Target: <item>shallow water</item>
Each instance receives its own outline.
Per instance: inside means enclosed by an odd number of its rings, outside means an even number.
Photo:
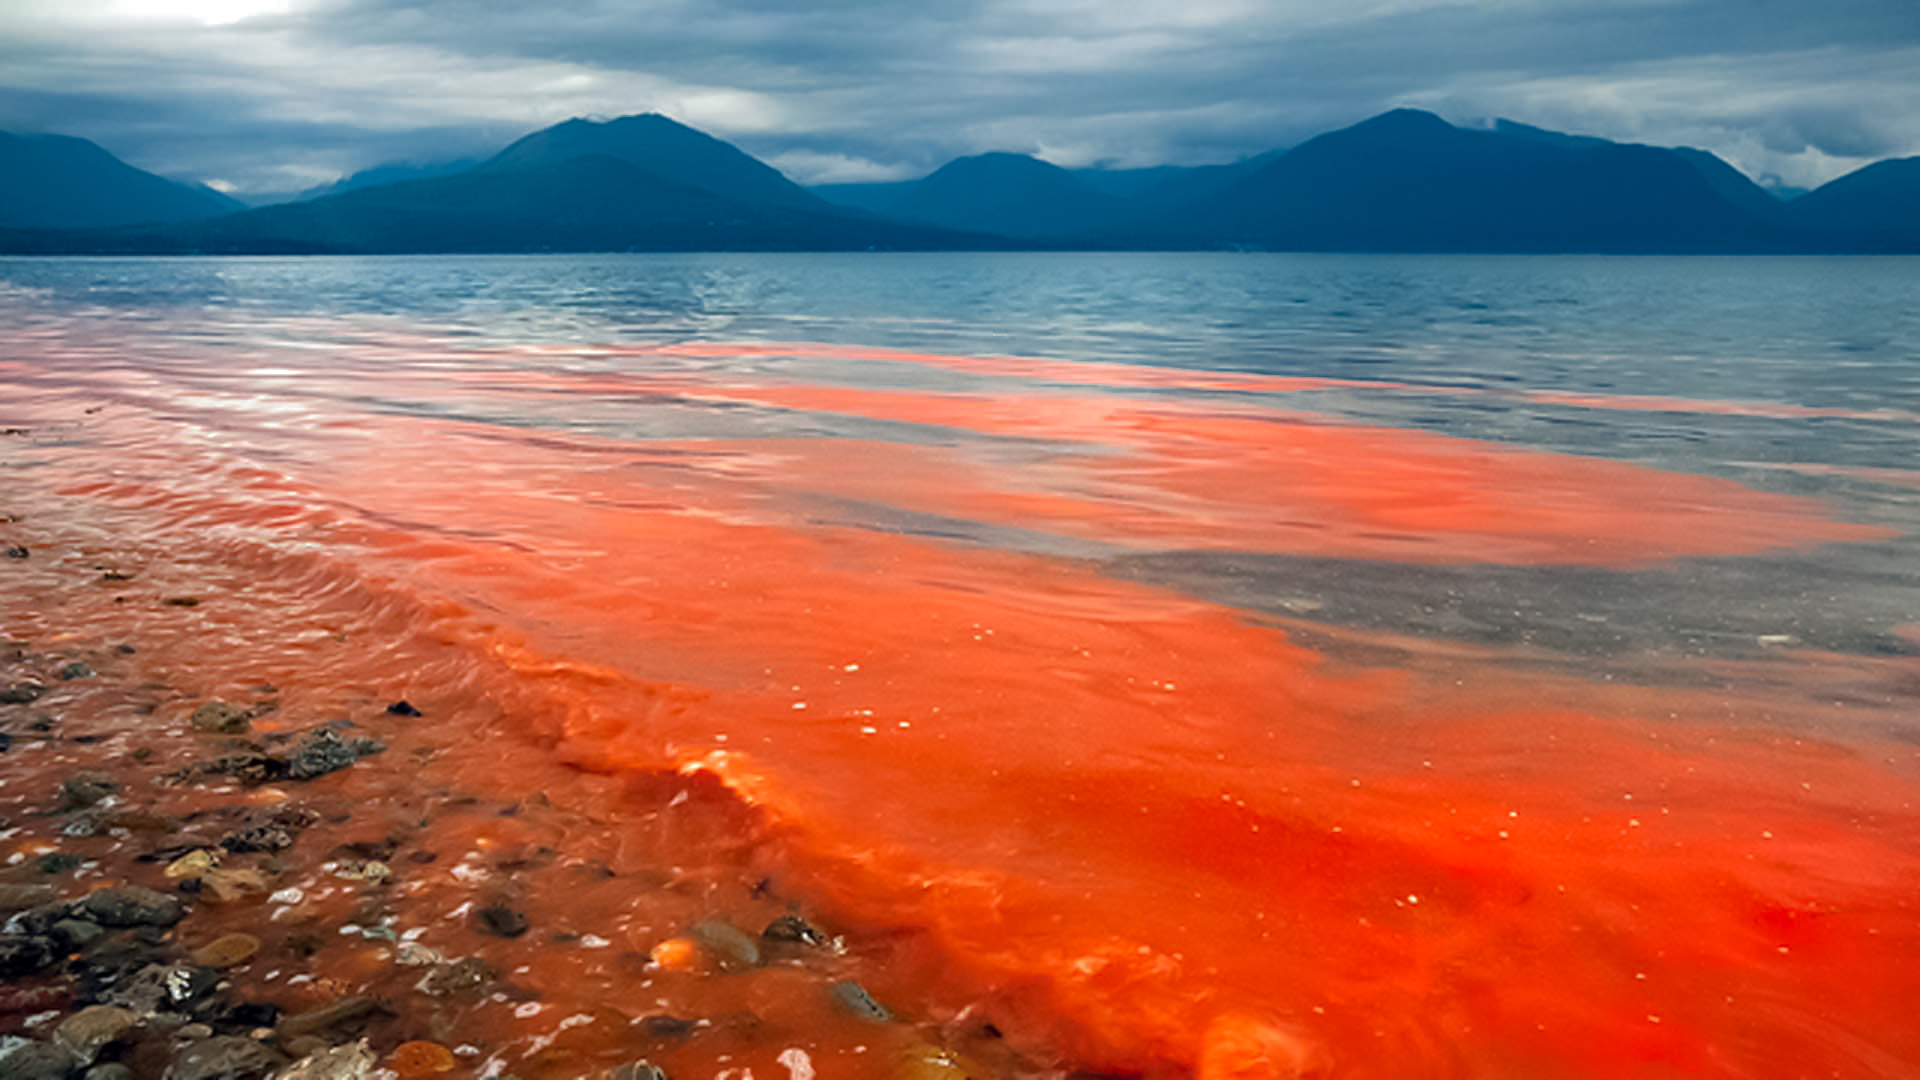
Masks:
[[[0,511],[35,557],[9,564],[0,615],[18,640],[139,641],[143,671],[184,699],[273,686],[289,729],[404,696],[424,709],[380,765],[334,781],[360,812],[443,852],[548,846],[608,881],[519,886],[537,920],[613,943],[597,952],[515,943],[511,965],[535,999],[473,1006],[496,1041],[481,1069],[570,1076],[622,1058],[621,1026],[650,1011],[757,1019],[656,1054],[678,1075],[790,1071],[777,1055],[798,1046],[841,1075],[925,1075],[931,1046],[977,1076],[1068,1070],[1241,1076],[1913,1075],[1920,886],[1920,266],[1909,260],[1422,259],[1250,256],[715,256],[384,260],[24,260],[0,262]],[[829,1006],[799,969],[680,973],[646,958],[705,918],[751,928],[792,905],[848,934],[848,970],[908,1024],[883,1037]],[[401,892],[434,943],[458,944],[463,877],[442,863],[412,871]],[[321,957],[339,979],[383,979],[377,956]],[[505,818],[468,810],[471,795],[549,810]],[[146,718],[92,717],[131,743]]]

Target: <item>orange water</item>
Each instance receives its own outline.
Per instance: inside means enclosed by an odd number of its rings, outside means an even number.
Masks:
[[[759,1017],[765,1026],[666,1052],[678,1076],[742,1066],[779,1077],[778,1051],[803,1046],[833,1075],[898,1076],[913,1039],[871,1033],[820,1003],[818,979],[779,967],[723,974],[665,971],[645,955],[705,916],[751,927],[792,905],[849,934],[861,983],[978,1075],[1063,1070],[1225,1077],[1920,1076],[1920,816],[1913,808],[1917,747],[1886,734],[1915,713],[1915,661],[1777,650],[1747,658],[1668,658],[1687,678],[1606,678],[1526,650],[1268,618],[1104,572],[1108,554],[1171,550],[1270,553],[1437,565],[1580,566],[1657,576],[1683,558],[1763,554],[1887,538],[1820,505],[1722,480],[1342,420],[1282,396],[1329,385],[869,350],[704,343],[593,371],[392,336],[350,351],[338,373],[263,365],[242,379],[192,366],[60,364],[109,341],[25,347],[6,368],[9,494],[37,553],[5,600],[10,634],[142,640],[141,664],[192,696],[274,684],[286,726],[404,696],[428,714],[332,789],[362,807],[439,798],[416,842],[447,852],[550,847],[619,872],[621,887],[530,885],[520,898],[542,921],[614,940],[600,955],[515,942],[516,979],[542,996],[529,1017],[494,1009],[498,1067],[532,1073],[557,1044],[587,1062],[617,1059],[615,1027],[651,1009]],[[941,391],[846,380],[842,368],[754,366],[767,356],[951,371],[974,381]],[[609,401],[675,433],[655,439],[555,422]],[[407,904],[450,910],[470,891],[440,863],[413,874]],[[315,959],[340,980],[377,977],[378,958],[354,952]],[[456,791],[534,808],[511,817],[461,808]],[[134,585],[100,588],[95,566],[137,568]],[[472,944],[450,923],[427,940]],[[1849,727],[1847,707],[1886,722]]]

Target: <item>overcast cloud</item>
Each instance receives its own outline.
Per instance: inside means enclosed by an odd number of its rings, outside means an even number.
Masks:
[[[1920,155],[1920,0],[959,0],[933,4],[892,0],[559,0],[518,6],[459,0],[0,0],[0,130],[80,134],[144,169],[250,192],[295,190],[378,164],[488,155],[524,133],[568,118],[659,111],[742,146],[803,182],[918,177],[957,155],[998,150],[1036,153],[1060,164],[1130,166],[1224,162],[1295,142],[1403,104],[1430,109],[1459,124],[1502,117],[1576,134],[1711,149],[1755,177],[1808,187],[1883,157]]]

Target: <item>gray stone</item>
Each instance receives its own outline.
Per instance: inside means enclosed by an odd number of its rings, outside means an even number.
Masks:
[[[11,685],[0,691],[0,704],[27,704],[37,700],[46,692],[46,688],[41,684],[30,682],[24,682]]]
[[[113,927],[153,926],[168,927],[178,922],[185,915],[181,903],[173,897],[139,886],[124,886],[97,891],[89,895],[81,906],[85,916],[103,925]]]
[[[738,929],[720,920],[710,919],[694,925],[689,934],[710,952],[723,970],[734,970],[754,967],[760,963],[760,951],[753,939]]]
[[[19,911],[51,903],[57,900],[57,894],[53,886],[42,884],[20,884],[0,883],[0,912],[10,912]]]
[[[81,1067],[91,1064],[103,1048],[121,1039],[140,1024],[140,1018],[129,1009],[105,1005],[94,1005],[81,1010],[62,1021],[54,1031],[54,1041],[72,1054]]]
[[[234,735],[247,733],[251,728],[252,713],[248,710],[222,701],[215,700],[204,703],[191,714],[190,722],[196,730],[209,733]]]
[[[97,1064],[87,1070],[84,1076],[84,1080],[133,1080],[132,1070],[127,1066],[118,1062]]]
[[[358,1080],[372,1072],[377,1060],[366,1039],[362,1038],[356,1042],[316,1050],[277,1075],[276,1080]]]
[[[0,1058],[0,1080],[64,1080],[77,1068],[77,1063],[69,1051],[52,1043],[28,1041],[17,1045]]]
[[[364,737],[346,740],[331,728],[322,728],[304,735],[287,759],[288,776],[297,780],[310,779],[349,767],[361,757],[384,751],[386,746],[376,740]]]
[[[243,1080],[250,1077],[264,1077],[288,1062],[284,1057],[260,1042],[239,1036],[216,1036],[193,1042],[176,1053],[164,1076],[164,1080]]]

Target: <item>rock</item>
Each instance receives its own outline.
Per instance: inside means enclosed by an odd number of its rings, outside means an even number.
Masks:
[[[61,786],[57,807],[57,811],[66,811],[94,806],[121,789],[119,783],[108,777],[100,774],[82,773],[68,778]]]
[[[210,1025],[198,1022],[184,1024],[174,1032],[176,1038],[188,1040],[200,1040],[212,1037],[215,1033]]]
[[[59,898],[53,886],[42,884],[18,884],[0,883],[0,912],[11,912],[24,910],[55,902]]]
[[[14,683],[0,692],[0,704],[27,704],[37,700],[47,691],[43,685],[32,682]]]
[[[399,700],[388,705],[385,711],[389,714],[406,717],[419,717],[423,715],[420,710],[405,700]]]
[[[121,1005],[144,1017],[149,1017],[162,1012],[178,1012],[210,993],[218,983],[218,974],[210,970],[181,964],[149,964],[118,983],[105,996],[107,1003]]]
[[[81,949],[99,939],[105,932],[97,923],[83,919],[61,919],[50,926],[50,936],[59,944],[69,950]]]
[[[321,728],[304,735],[286,760],[287,772],[291,778],[302,780],[314,778],[349,767],[361,757],[384,751],[386,746],[376,740],[364,737],[346,740],[331,728]]]
[[[132,1070],[127,1066],[118,1062],[112,1062],[95,1065],[84,1074],[84,1080],[133,1080]]]
[[[292,846],[294,841],[292,831],[285,827],[271,822],[265,822],[240,829],[223,836],[220,841],[221,846],[228,851],[237,854],[260,852],[277,852]]]
[[[277,1075],[276,1080],[359,1080],[372,1072],[377,1059],[367,1040],[363,1038],[355,1042],[329,1048],[323,1043],[308,1052],[297,1062]],[[289,1049],[296,1043],[304,1043],[312,1037],[288,1041]]]
[[[6,548],[6,556],[10,558],[21,559],[25,559],[30,557],[30,550],[24,546],[14,545]],[[10,434],[13,429],[9,429]]]
[[[677,1042],[688,1040],[697,1030],[701,1022],[662,1014],[657,1014],[644,1017],[634,1022],[649,1038],[656,1041]]]
[[[85,916],[105,926],[116,927],[151,926],[168,927],[178,922],[185,915],[181,903],[171,896],[138,886],[124,886],[93,892],[82,902],[81,907]]]
[[[12,741],[12,736],[6,732],[0,731],[0,753],[6,752],[11,749]]]
[[[476,930],[494,936],[506,938],[516,938],[524,934],[530,926],[524,915],[503,905],[490,905],[476,910],[473,915],[472,922]]]
[[[667,1074],[660,1068],[643,1059],[638,1060],[617,1066],[606,1073],[606,1080],[668,1080]]]
[[[308,1035],[282,1040],[280,1044],[282,1051],[298,1060],[327,1052],[332,1046],[327,1040],[316,1036]]]
[[[215,1036],[191,1043],[179,1051],[164,1074],[164,1080],[244,1080],[249,1077],[264,1077],[287,1062],[286,1058],[259,1042],[239,1036]]]
[[[217,700],[204,703],[195,710],[190,719],[192,726],[202,732],[232,735],[243,734],[251,730],[252,711]]]
[[[85,663],[76,661],[65,665],[57,671],[58,677],[64,681],[94,676],[95,672]]]
[[[65,1080],[79,1065],[68,1050],[53,1043],[33,1041],[26,1041],[0,1057],[0,1080]]]
[[[35,871],[41,874],[51,876],[65,873],[80,867],[85,861],[81,856],[68,852],[55,851],[44,854],[35,863]]]
[[[835,1002],[862,1019],[877,1023],[884,1023],[892,1018],[891,1012],[873,998],[869,992],[853,980],[843,980],[830,984],[828,989]]]
[[[197,965],[210,968],[221,969],[235,966],[251,958],[261,947],[260,939],[243,931],[224,935],[192,951],[189,958]]]
[[[269,892],[271,885],[265,873],[258,869],[250,868],[230,869],[216,868],[203,872],[197,880],[200,887],[200,896],[211,903],[222,904],[234,902],[249,896]]]
[[[169,863],[163,871],[166,877],[174,879],[197,879],[218,865],[220,855],[214,849],[200,848],[188,852]]]
[[[162,600],[162,605],[175,607],[188,608],[197,607],[201,602],[199,598],[188,596],[166,598]]]
[[[481,988],[497,977],[497,972],[477,957],[466,957],[453,962],[435,965],[416,985],[416,989],[433,996],[446,996]]]
[[[59,955],[54,943],[46,938],[37,936],[9,936],[0,939],[0,977],[13,978],[32,974],[51,966]]]
[[[107,1005],[94,1005],[81,1010],[62,1021],[54,1031],[54,1041],[68,1050],[82,1067],[92,1064],[103,1048],[121,1039],[140,1025],[140,1018],[128,1009]]]
[[[326,1005],[285,1018],[277,1026],[276,1031],[282,1039],[290,1039],[316,1034],[326,1030],[370,1015],[382,1008],[375,999],[361,994],[340,999]]]
[[[425,1077],[447,1072],[455,1068],[456,1062],[452,1052],[443,1045],[428,1041],[416,1040],[402,1043],[393,1052],[389,1059],[388,1066],[402,1080],[420,1080]]]
[[[829,940],[826,935],[797,915],[785,914],[776,919],[762,931],[762,938],[768,941],[817,947],[826,945]]]
[[[333,872],[335,877],[347,880],[356,880],[383,883],[392,877],[393,871],[388,864],[375,860],[344,860],[339,863]]]
[[[723,970],[734,970],[754,967],[760,963],[760,949],[749,936],[736,928],[720,920],[709,919],[695,924],[688,933],[712,954]]]

